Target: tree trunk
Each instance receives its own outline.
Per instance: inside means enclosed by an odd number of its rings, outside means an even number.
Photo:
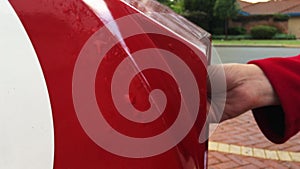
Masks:
[[[226,40],[228,36],[228,20],[230,19],[226,18],[224,22],[225,26],[224,24],[225,38]]]

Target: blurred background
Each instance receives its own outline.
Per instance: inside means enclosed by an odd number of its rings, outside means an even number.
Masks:
[[[183,16],[195,24],[201,27],[212,34],[213,51],[212,54],[212,64],[219,63],[246,63],[251,60],[273,57],[285,57],[294,56],[300,54],[300,0],[189,0],[158,0],[162,3],[168,6],[177,13]],[[272,143],[264,137],[257,125],[250,111],[241,116],[218,125],[211,124],[210,128],[212,135],[209,140],[208,169],[300,169],[300,135],[298,134],[284,144],[278,145]]]

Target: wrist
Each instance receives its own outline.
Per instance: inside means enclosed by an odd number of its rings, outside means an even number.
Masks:
[[[253,97],[253,108],[265,107],[266,106],[279,105],[280,103],[278,96],[272,85],[265,74],[264,73],[261,68],[254,64],[249,64],[249,70],[251,70],[248,75],[248,82],[253,86],[254,90],[252,90],[253,93],[255,97]]]

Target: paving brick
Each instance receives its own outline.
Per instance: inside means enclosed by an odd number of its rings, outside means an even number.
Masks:
[[[270,146],[272,146],[272,143],[267,142],[264,142],[254,145],[256,148],[260,148],[265,149],[269,147]]]
[[[252,140],[254,139],[249,139],[249,141],[246,141],[242,143],[244,146],[249,146],[254,145],[265,142],[262,140],[254,140],[256,139]]]
[[[221,162],[217,159],[212,157],[213,158],[209,158],[208,160],[208,164],[211,165],[218,164]]]
[[[298,152],[300,151],[300,145],[299,144],[295,144],[297,145],[294,145],[286,149],[287,151],[291,151]]]
[[[284,165],[290,169],[300,169],[300,163],[295,163],[287,162],[282,165]]]
[[[248,163],[250,163],[254,165],[258,168],[264,168],[269,167],[263,162],[266,160],[262,160],[251,157],[248,157],[244,159],[250,162]]]
[[[286,150],[294,145],[292,144],[296,144],[297,143],[292,143],[288,141],[289,142],[287,142],[284,144],[275,144],[268,146],[268,149],[273,150],[283,150],[288,151]]]
[[[274,168],[279,169],[289,169],[287,167],[277,162],[270,160],[264,162],[266,163],[266,164]]]
[[[240,144],[240,140],[234,139],[230,139],[226,140],[226,143],[229,144],[239,145]],[[222,142],[221,140],[220,142]]]
[[[274,144],[265,138],[258,127],[253,117],[252,113],[247,113],[243,115],[231,120],[226,121],[219,125],[214,125],[218,127],[214,131],[209,140],[214,141],[219,145],[221,142],[221,149],[225,152],[227,151],[231,154],[219,152],[219,147],[215,147],[215,145],[210,145],[210,148],[214,146],[217,151],[209,151],[208,158],[208,169],[225,169],[229,167],[232,169],[253,169],[251,168],[260,169],[283,169],[287,168],[292,169],[300,169],[300,134],[298,134],[294,137],[285,143],[280,145]],[[248,147],[243,152],[241,146],[242,147]],[[291,151],[292,153],[288,153],[285,151]],[[245,154],[242,156],[241,154]]]
[[[213,168],[228,169],[232,169],[239,166],[240,165],[232,161],[227,161],[229,162],[222,163],[215,165],[210,166]]]
[[[242,166],[245,165],[250,164],[250,162],[246,160],[243,156],[233,155],[227,155],[228,159],[229,158],[234,162]]]
[[[257,169],[257,167],[251,164],[248,165],[239,167],[235,168],[237,169]]]
[[[221,153],[215,152],[213,155],[213,156],[222,162],[227,162],[231,160],[229,159],[225,156],[225,155]]]

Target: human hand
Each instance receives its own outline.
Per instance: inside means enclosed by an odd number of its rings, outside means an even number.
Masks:
[[[280,104],[278,97],[274,90],[269,81],[261,69],[257,66],[253,64],[223,64],[225,65],[212,66],[208,68],[210,79],[220,78],[220,73],[219,69],[223,69],[225,74],[225,82],[227,87],[220,88],[216,90],[210,90],[210,85],[208,85],[208,95],[210,99],[212,94],[219,95],[226,95],[226,97],[224,108],[224,112],[219,112],[223,110],[218,107],[222,101],[218,100],[215,103],[213,98],[208,106],[212,106],[214,117],[219,117],[222,121],[233,118],[240,115],[249,110],[261,107]],[[224,84],[217,84],[220,85],[226,85]]]

